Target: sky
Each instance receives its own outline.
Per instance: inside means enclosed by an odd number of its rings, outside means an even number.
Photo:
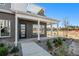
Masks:
[[[64,26],[62,24],[64,23],[62,23],[64,19],[65,21],[65,17],[67,19],[70,25],[78,25],[79,27],[79,4],[77,3],[37,3],[37,5],[45,9],[45,14],[47,17],[54,18],[60,20],[61,20],[60,25],[60,26]]]

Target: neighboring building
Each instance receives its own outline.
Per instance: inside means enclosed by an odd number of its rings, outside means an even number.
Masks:
[[[21,3],[0,3],[0,39],[2,40],[6,40],[10,41],[15,42],[16,46],[17,45],[17,41],[21,39],[32,38],[36,38],[37,37],[39,41],[40,39],[40,37],[46,37],[46,25],[49,24],[56,23],[60,21],[54,19],[48,18],[44,15],[44,9],[40,7],[33,4]]]

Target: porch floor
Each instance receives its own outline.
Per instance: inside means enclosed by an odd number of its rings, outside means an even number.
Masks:
[[[19,39],[19,43],[23,43],[28,42],[39,41],[37,39],[39,38],[27,38],[25,39]],[[41,41],[54,38],[55,37],[41,37],[40,40]]]

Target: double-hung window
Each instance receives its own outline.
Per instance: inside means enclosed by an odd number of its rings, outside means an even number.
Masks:
[[[10,36],[11,32],[11,27],[10,20],[0,20],[0,37],[3,37]]]

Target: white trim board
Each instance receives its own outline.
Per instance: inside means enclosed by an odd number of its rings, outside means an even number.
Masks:
[[[51,23],[57,23],[57,21],[55,21],[51,20],[38,17],[31,16],[22,14],[17,14],[18,19],[19,18],[22,18],[27,20],[27,19],[35,21],[39,21],[38,20],[42,22]]]

